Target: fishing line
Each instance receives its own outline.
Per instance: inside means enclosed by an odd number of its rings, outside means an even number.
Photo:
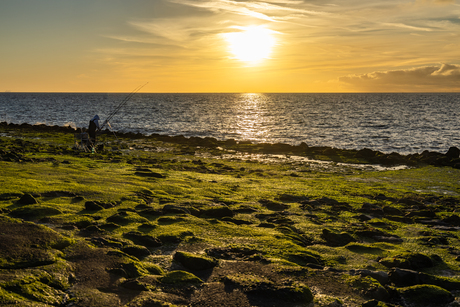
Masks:
[[[116,107],[114,111],[111,112],[107,118],[103,123],[100,128],[101,131],[104,127],[104,126],[108,124],[109,120],[111,120],[113,117],[131,98],[145,86],[149,83],[148,82],[144,84],[135,88],[131,93],[122,100],[120,104]]]

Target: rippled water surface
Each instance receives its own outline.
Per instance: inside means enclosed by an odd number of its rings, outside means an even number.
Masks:
[[[304,142],[311,146],[326,146],[350,149],[369,148],[385,152],[413,153],[425,150],[446,151],[452,146],[460,146],[460,123],[459,118],[460,94],[443,94],[137,94],[110,120],[114,131],[127,132],[140,132],[145,134],[160,133],[158,134],[210,137],[221,139],[249,140],[259,142],[299,144]],[[1,93],[0,98],[0,120],[12,123],[44,123],[50,125],[63,125],[70,124],[80,127],[86,127],[90,119],[97,114],[104,120],[123,100],[128,94],[10,93]]]

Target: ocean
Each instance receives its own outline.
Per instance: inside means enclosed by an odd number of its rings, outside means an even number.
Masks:
[[[109,123],[115,132],[137,132],[148,135],[155,134],[211,137],[221,140],[234,139],[238,141],[245,140],[260,143],[284,143],[297,145],[303,142],[310,146],[325,146],[343,149],[358,149],[367,148],[387,153],[396,152],[401,154],[420,153],[425,150],[445,152],[452,146],[460,147],[460,93],[398,93],[303,94],[299,93],[239,94],[159,94],[137,93],[115,115]],[[129,94],[115,93],[0,93],[0,122],[39,124],[79,127],[87,127],[90,119],[96,114],[104,121]]]

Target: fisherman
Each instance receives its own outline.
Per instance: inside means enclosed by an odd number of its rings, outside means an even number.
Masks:
[[[89,125],[88,131],[90,142],[90,143],[94,146],[96,142],[96,131],[100,131],[99,120],[100,119],[98,115],[96,115],[90,120]]]

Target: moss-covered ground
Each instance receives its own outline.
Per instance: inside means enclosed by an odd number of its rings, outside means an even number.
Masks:
[[[289,152],[274,155],[246,153],[247,145],[231,144],[231,148],[195,146],[186,142],[172,143],[141,137],[116,139],[111,135],[100,137],[105,146],[92,153],[75,149],[74,134],[42,129],[38,131],[17,128],[4,130],[0,139],[0,305],[53,306],[404,306],[409,287],[430,284],[443,299],[428,301],[434,306],[439,302],[455,306],[460,286],[460,216],[460,170],[452,167],[421,166],[386,168],[365,164],[356,156],[350,164],[300,158]]]

